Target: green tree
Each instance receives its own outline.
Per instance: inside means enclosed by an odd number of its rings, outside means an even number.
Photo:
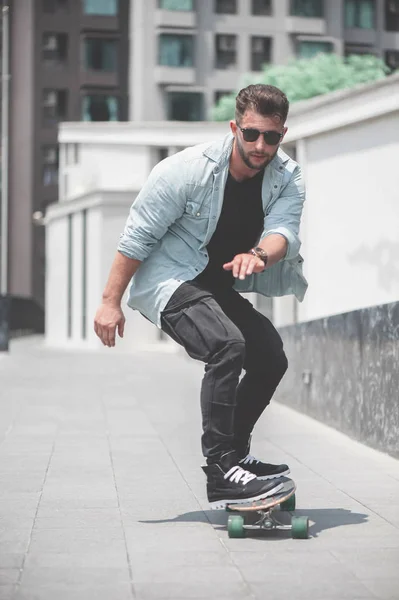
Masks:
[[[334,54],[321,53],[313,58],[307,59],[299,59],[292,61],[286,65],[265,65],[264,70],[255,76],[252,74],[245,77],[241,86],[258,83],[273,85],[283,90],[291,103],[304,100],[340,89],[350,88],[360,84],[371,82],[386,77],[390,71],[382,60],[372,55],[360,56],[354,55],[344,58]],[[236,92],[222,98],[213,109],[212,119],[216,121],[226,121],[234,118]]]

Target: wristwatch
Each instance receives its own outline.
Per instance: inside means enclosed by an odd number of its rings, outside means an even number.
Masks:
[[[266,268],[268,260],[268,256],[267,252],[260,247],[257,247],[250,250],[250,254],[251,254],[261,259],[264,263]]]

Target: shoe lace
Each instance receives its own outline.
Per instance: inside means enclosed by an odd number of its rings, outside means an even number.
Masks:
[[[256,475],[253,474],[237,465],[229,470],[224,476],[224,479],[228,479],[232,482],[247,484],[250,480],[256,479]]]
[[[249,453],[246,457],[239,461],[243,464],[248,464],[259,463],[260,461],[250,454]]]

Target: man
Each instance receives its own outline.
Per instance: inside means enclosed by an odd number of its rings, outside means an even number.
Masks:
[[[252,85],[240,91],[237,97],[235,121],[230,122],[231,133],[223,140],[186,149],[160,162],[153,170],[131,209],[95,320],[95,331],[106,346],[114,347],[116,330],[123,336],[124,318],[121,308],[121,297],[132,278],[128,304],[162,329],[194,358],[206,363],[201,392],[201,404],[203,425],[202,448],[207,464],[203,469],[207,476],[207,492],[211,508],[222,508],[228,503],[240,503],[273,495],[283,486],[280,477],[289,473],[288,465],[274,465],[255,459],[249,452],[253,427],[268,404],[287,367],[282,341],[271,322],[256,310],[239,292],[257,292],[270,297],[293,293],[302,301],[307,285],[302,275],[298,233],[304,198],[304,190],[299,166],[278,148],[287,130],[285,126],[289,105],[286,96],[274,86]],[[239,383],[242,368],[246,374]]]

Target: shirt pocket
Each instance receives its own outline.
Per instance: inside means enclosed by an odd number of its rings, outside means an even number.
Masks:
[[[187,199],[185,209],[185,215],[196,220],[209,219],[211,203],[211,199],[212,189],[206,187],[193,184],[189,184],[187,187]]]

